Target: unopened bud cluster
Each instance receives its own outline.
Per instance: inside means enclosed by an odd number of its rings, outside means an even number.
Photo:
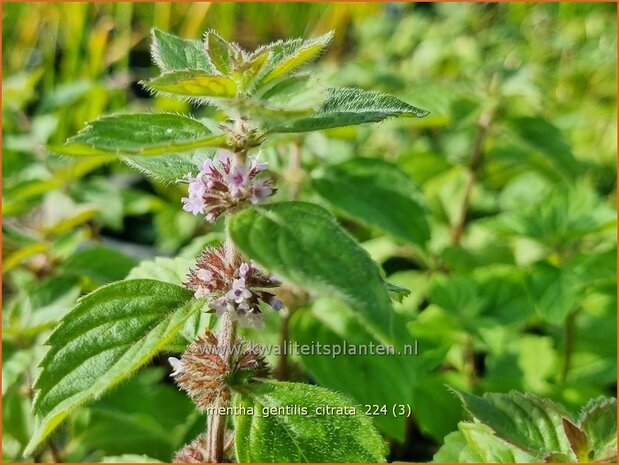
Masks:
[[[201,411],[205,411],[218,400],[229,402],[231,398],[231,389],[230,385],[240,378],[245,382],[251,382],[255,379],[268,377],[269,369],[264,357],[251,347],[246,347],[243,341],[238,341],[231,347],[225,349],[225,353],[221,353],[222,349],[218,345],[218,338],[211,332],[207,332],[206,335],[195,340],[189,345],[180,360],[173,357],[168,359],[174,370],[171,375],[181,389],[185,391]]]
[[[183,448],[176,452],[173,458],[173,463],[208,463],[207,459],[208,441],[206,434],[200,434],[196,439],[189,444],[185,445]]]

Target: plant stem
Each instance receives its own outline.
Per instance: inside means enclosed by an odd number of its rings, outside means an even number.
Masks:
[[[466,225],[472,193],[477,180],[482,163],[483,157],[483,146],[487,137],[493,116],[492,110],[482,113],[478,121],[478,130],[476,139],[471,153],[469,169],[469,178],[465,190],[463,202],[461,210],[461,215],[453,230],[452,237],[452,243],[459,246]]]
[[[219,398],[208,416],[207,435],[207,460],[211,463],[218,463],[223,461],[225,431],[226,423],[226,415],[220,412],[220,407],[227,407],[226,403],[223,399]],[[237,326],[237,322],[233,321],[229,312],[225,312],[222,316],[220,320],[221,327],[218,333],[218,352],[225,364],[229,365],[236,339]]]

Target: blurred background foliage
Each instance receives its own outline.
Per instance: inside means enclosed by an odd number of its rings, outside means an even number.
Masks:
[[[390,281],[413,290],[396,308],[420,346],[420,358],[342,357],[335,359],[308,356],[272,361],[279,377],[318,383],[353,396],[360,403],[413,403],[413,419],[376,416],[376,424],[391,444],[391,460],[427,461],[464,414],[445,384],[477,392],[517,389],[549,396],[574,409],[598,394],[615,395],[616,379],[616,4],[513,4],[180,3],[25,3],[3,4],[2,104],[3,130],[3,461],[18,461],[33,429],[31,384],[49,332],[82,294],[125,276],[139,261],[167,254],[194,258],[203,244],[217,239],[218,232],[180,209],[181,187],[155,183],[110,159],[64,159],[47,155],[45,144],[62,142],[99,114],[127,109],[190,112],[199,117],[213,111],[146,94],[136,82],[154,74],[148,50],[150,29],[154,26],[184,37],[199,38],[208,27],[250,49],[272,40],[337,30],[332,47],[314,71],[329,83],[386,91],[432,112],[428,117],[284,138],[263,151],[284,186],[277,195],[334,204],[321,180],[350,181],[348,160],[358,157],[380,158],[408,176],[416,195],[428,205],[423,219],[432,231],[428,242],[408,241],[334,206],[342,221],[383,267]],[[138,453],[168,462],[172,452],[203,428],[203,420],[167,380],[163,357],[96,403],[80,409],[32,460],[64,461],[139,460]],[[368,342],[346,307],[328,299],[320,299],[285,318],[270,317],[268,331],[250,336],[264,343],[281,339]],[[363,177],[356,177],[350,192],[364,193]]]

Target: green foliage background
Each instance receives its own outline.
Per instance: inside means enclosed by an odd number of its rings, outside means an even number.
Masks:
[[[392,460],[427,461],[466,415],[446,384],[477,393],[519,390],[551,397],[573,412],[596,395],[615,395],[616,375],[616,6],[612,4],[239,4],[173,3],[62,4],[3,4],[3,433],[3,460],[96,461],[126,454],[143,454],[163,461],[204,427],[202,418],[168,380],[163,356],[93,404],[80,408],[34,457],[21,457],[33,430],[31,381],[45,352],[42,341],[82,294],[129,275],[176,282],[204,244],[217,241],[222,227],[211,227],[181,210],[182,187],[155,182],[112,160],[51,157],[43,146],[60,143],[103,112],[151,109],[213,116],[213,110],[146,94],[135,82],[155,75],[148,51],[150,28],[154,26],[184,37],[197,38],[209,27],[249,48],[283,37],[312,36],[335,28],[336,36],[330,50],[313,72],[330,84],[384,91],[431,112],[425,119],[407,119],[278,139],[263,151],[280,179],[278,198],[316,201],[332,210],[382,267],[388,280],[413,291],[395,306],[394,320],[419,340],[420,357],[302,357],[272,362],[281,378],[314,383],[339,391],[363,404],[413,404],[412,419],[379,415],[372,419],[388,441]],[[323,296],[284,320],[272,316],[265,332],[248,334],[254,340],[271,344],[287,333],[292,340],[365,343],[376,338],[356,322],[344,302]],[[140,261],[163,255],[181,255],[175,270],[148,262],[131,271]]]

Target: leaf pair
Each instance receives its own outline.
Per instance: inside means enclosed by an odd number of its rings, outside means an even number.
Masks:
[[[163,74],[143,84],[152,91],[201,102],[213,103],[229,116],[239,113],[248,118],[257,131],[249,146],[258,145],[269,133],[289,133],[313,131],[379,121],[396,116],[424,117],[428,112],[403,102],[393,96],[360,89],[332,88],[324,90],[307,75],[289,75],[322,54],[332,37],[331,33],[310,40],[298,39],[277,42],[261,47],[251,54],[224,40],[213,31],[206,33],[205,43],[195,40],[185,40],[155,29],[153,33],[152,55]],[[210,148],[234,148],[228,133],[215,121],[200,121],[184,116],[172,114],[121,114],[101,118],[92,122],[64,144],[50,147],[50,151],[61,155],[82,156],[119,156],[132,157],[127,161],[158,178],[167,178],[165,163],[149,164],[135,159],[145,156],[160,158],[174,155],[176,165],[182,165],[182,159],[178,155],[200,152]]]

